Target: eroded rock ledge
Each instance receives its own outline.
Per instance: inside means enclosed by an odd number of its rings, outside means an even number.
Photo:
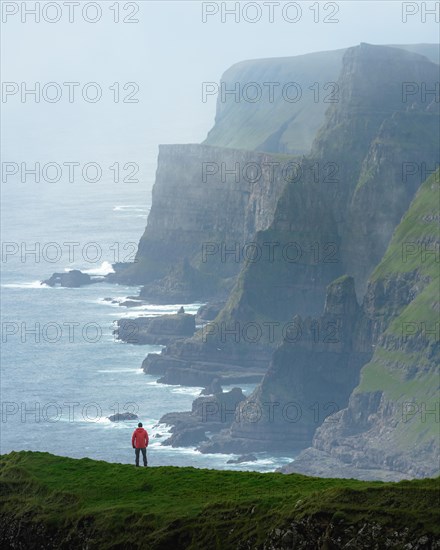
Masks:
[[[117,327],[114,332],[117,338],[125,342],[138,345],[149,344],[153,345],[157,344],[162,345],[166,345],[179,339],[191,337],[195,331],[195,315],[183,313],[156,316],[132,318],[124,318],[117,321]]]

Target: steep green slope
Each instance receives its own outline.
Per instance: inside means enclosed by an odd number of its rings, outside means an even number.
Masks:
[[[0,461],[2,494],[0,514],[0,540],[3,548],[42,548],[73,549],[78,548],[221,549],[284,547],[313,548],[340,548],[351,539],[352,547],[399,547],[428,548],[417,543],[433,544],[440,536],[440,529],[437,523],[439,479],[394,483],[368,482],[312,478],[296,475],[269,474],[162,467],[146,469],[85,459],[77,460],[43,453],[21,452],[2,456]]]
[[[330,457],[335,460],[326,475],[342,475],[349,469],[356,468],[364,477],[369,469],[385,469],[420,477],[434,475],[439,471],[440,385],[440,230],[439,223],[440,201],[440,171],[436,172],[421,187],[409,209],[396,230],[384,258],[373,272],[363,306],[373,324],[375,350],[372,359],[361,371],[361,379],[351,396],[347,408],[336,414],[334,423],[325,424],[316,431],[313,447],[324,454],[312,454],[308,451],[286,470],[308,473],[323,473],[322,465]]]
[[[408,211],[396,229],[391,242],[382,260],[372,274],[370,280],[373,282],[416,270],[422,275],[438,279],[440,264],[438,244],[440,235],[440,210],[440,170],[428,178],[422,185]]]
[[[395,283],[399,276],[404,280],[409,296],[411,287],[417,285],[417,293],[409,303],[403,306],[382,335],[371,362],[363,368],[360,383],[355,393],[382,391],[383,397],[393,403],[397,422],[393,435],[393,441],[402,451],[415,450],[430,444],[438,448],[440,424],[439,392],[440,388],[440,233],[439,219],[440,213],[440,172],[436,172],[424,183],[403,220],[398,227],[383,260],[372,274],[372,281],[384,286]],[[389,309],[396,315],[395,304],[389,304]]]

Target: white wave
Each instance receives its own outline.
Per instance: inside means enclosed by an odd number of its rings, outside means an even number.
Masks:
[[[2,284],[1,286],[5,288],[17,288],[26,289],[33,288],[37,289],[41,288],[42,290],[43,288],[47,289],[52,287],[42,283],[42,282],[38,280],[36,281],[29,282],[23,283],[14,283]]]
[[[150,419],[150,421],[152,425],[151,429],[154,433],[159,432],[168,432],[171,428],[172,427],[164,423],[161,423],[157,420],[156,422],[154,419]]]
[[[232,390],[232,389],[236,387],[240,387],[245,395],[248,396],[254,391],[257,386],[257,384],[242,384],[238,383],[236,384],[226,385],[222,386],[224,392],[228,392]]]
[[[119,309],[120,309],[119,305],[120,299],[116,298],[112,298],[113,301],[114,299],[114,303],[110,301],[100,298],[95,301],[95,303],[104,304],[109,306],[113,308],[115,307]],[[114,313],[110,313],[107,315],[114,316]]]
[[[173,387],[171,390],[172,393],[179,394],[190,395],[198,397],[203,387],[182,387],[178,386],[180,387]]]
[[[117,307],[121,312],[121,317],[128,317],[132,316],[129,311],[135,310],[137,314],[143,313],[142,309],[146,307],[145,303],[141,300],[131,295],[132,296],[124,296],[122,297],[118,296],[114,296],[109,300],[102,298],[97,299],[94,303],[103,303],[112,307]],[[139,301],[139,305],[133,306],[123,309],[119,305],[126,301],[135,302]],[[142,316],[141,314],[137,316]]]
[[[144,207],[140,207],[139,205],[116,205],[113,209],[113,211],[125,211],[142,212],[147,213],[149,209]]]
[[[107,261],[104,261],[101,265],[101,266],[93,268],[87,269],[83,269],[82,272],[91,275],[97,275],[104,276],[114,272],[114,270],[111,263]]]
[[[161,445],[154,445],[154,447],[156,452],[170,453],[174,453],[184,455],[199,456],[203,454],[194,448],[186,447],[173,447]],[[215,458],[220,458],[222,455],[215,455]],[[208,456],[207,454],[203,456]]]
[[[96,421],[96,423],[103,424],[114,424],[107,418],[109,417],[102,417]]]
[[[150,381],[152,382],[147,382],[146,385],[161,387],[166,388],[170,388],[170,386],[166,384],[161,383],[156,381]]]
[[[146,383],[146,385],[153,386],[160,388],[165,388],[169,389],[173,393],[178,393],[183,394],[194,395],[198,396],[203,387],[191,387],[176,385],[168,384],[164,384],[157,381],[151,381]]]
[[[103,416],[96,418],[91,417],[89,419],[83,416],[79,420],[79,422],[83,422],[89,424],[113,424],[107,417]]]
[[[121,316],[131,316],[130,311],[134,310],[139,317],[144,316],[158,316],[166,314],[175,314],[180,308],[182,304],[162,305],[147,304],[141,301],[138,305],[130,307],[128,312],[124,312],[126,313]],[[199,304],[183,304],[184,308],[186,313],[190,313],[192,314],[196,313],[200,306]],[[126,298],[115,298],[118,302],[122,302],[126,300],[134,300],[128,297]]]
[[[110,370],[112,369],[101,370],[97,370],[98,373],[108,373],[112,374],[115,373],[120,373],[133,372],[138,373],[138,371],[143,372],[142,369],[136,368],[127,368],[125,369],[116,369]]]

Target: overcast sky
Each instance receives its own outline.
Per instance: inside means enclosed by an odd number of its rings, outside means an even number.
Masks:
[[[119,2],[120,18],[132,16],[138,23],[114,23],[116,9],[114,0],[100,2],[102,14],[96,24],[85,21],[81,12],[86,2],[75,8],[73,23],[69,23],[69,10],[59,1],[61,20],[52,24],[44,20],[58,17],[55,8],[43,8],[48,2],[40,1],[40,22],[36,23],[31,14],[23,24],[20,2],[2,2],[4,11],[19,11],[7,16],[2,25],[2,81],[32,84],[36,82],[80,82],[81,86],[90,81],[98,82],[103,89],[103,99],[93,105],[77,99],[70,105],[67,100],[67,90],[63,88],[63,99],[53,105],[42,100],[38,105],[30,99],[24,104],[19,101],[19,95],[8,97],[2,108],[4,116],[3,131],[9,133],[11,148],[32,151],[63,147],[75,152],[84,147],[103,146],[116,150],[123,144],[134,149],[147,143],[197,142],[203,140],[213,121],[216,99],[203,103],[201,99],[202,82],[219,80],[223,72],[234,63],[245,59],[296,55],[351,46],[364,42],[380,44],[436,43],[439,38],[435,16],[421,14],[421,6],[414,2],[386,1],[319,2],[319,13],[316,2],[259,2],[260,10],[255,7],[256,2],[240,2],[238,16],[224,15],[227,21],[221,22],[225,3],[193,1]],[[114,103],[109,87],[114,83],[136,82],[139,87],[137,104]],[[96,11],[91,5],[85,16],[94,19]],[[402,12],[416,12],[402,22]],[[227,1],[226,6],[230,10],[236,3]],[[429,9],[436,2],[424,2]],[[324,17],[336,22],[325,24]],[[26,2],[28,9],[36,2]]]

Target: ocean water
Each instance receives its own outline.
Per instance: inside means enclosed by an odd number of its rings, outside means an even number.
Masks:
[[[161,346],[138,346],[117,341],[112,334],[115,320],[125,316],[174,312],[181,304],[168,306],[152,305],[128,309],[103,299],[110,297],[119,301],[138,292],[138,288],[102,283],[75,289],[41,286],[40,281],[55,272],[75,268],[97,275],[107,273],[116,259],[123,260],[131,256],[147,222],[157,157],[157,146],[153,145],[145,150],[140,180],[136,185],[116,185],[109,174],[97,184],[59,182],[55,184],[16,181],[2,185],[2,271],[1,288],[2,310],[1,397],[2,404],[1,453],[19,450],[45,451],[72,457],[85,457],[123,463],[132,462],[131,433],[137,422],[110,422],[107,417],[116,412],[136,412],[150,433],[149,461],[152,466],[167,465],[270,471],[290,461],[292,457],[259,453],[257,462],[227,465],[230,455],[204,455],[190,448],[173,448],[160,445],[167,436],[168,428],[157,423],[165,412],[188,410],[201,389],[158,384],[155,377],[145,375],[141,369],[142,361],[148,353],[160,351]],[[195,312],[200,304],[184,307],[189,312]],[[254,387],[248,385],[243,388],[248,395]]]

